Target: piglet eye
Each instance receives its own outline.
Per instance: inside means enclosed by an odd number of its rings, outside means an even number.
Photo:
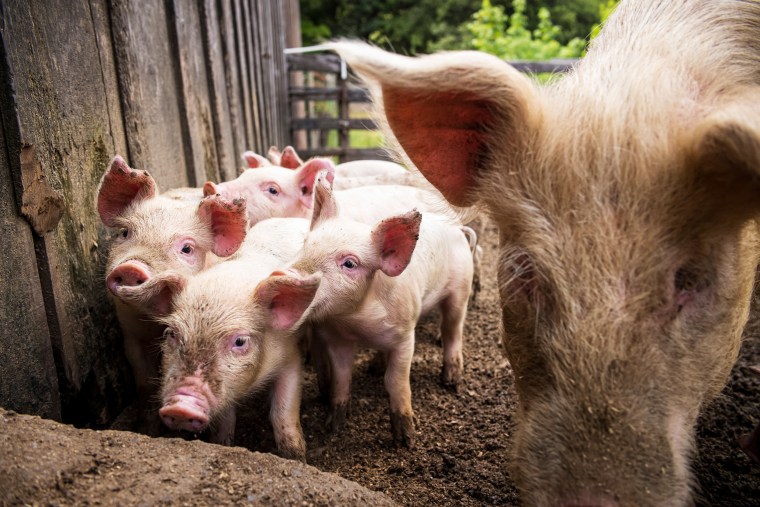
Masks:
[[[674,285],[677,290],[683,292],[692,292],[700,289],[700,281],[697,274],[685,268],[680,268],[676,273],[674,277]]]
[[[232,346],[232,352],[239,354],[243,354],[248,352],[250,348],[250,336],[246,335],[238,335],[233,337]]]
[[[125,238],[127,238],[129,235],[129,229],[125,228],[121,228],[119,232],[120,237]]]
[[[244,347],[248,341],[248,337],[246,336],[241,336],[237,337],[234,343],[235,348],[236,347]]]
[[[188,255],[192,253],[193,252],[193,248],[189,243],[188,245],[187,243],[182,246],[181,251],[184,254]]]
[[[358,264],[354,259],[348,258],[349,259],[345,259],[341,265],[341,266],[346,268],[349,269],[354,269],[359,266],[358,265]]]
[[[279,192],[277,188],[273,186],[269,186],[268,188],[267,186],[267,192],[271,194],[271,195],[275,195],[275,196],[279,194]]]

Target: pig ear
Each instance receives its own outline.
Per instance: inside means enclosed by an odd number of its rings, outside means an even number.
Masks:
[[[419,237],[419,232],[422,216],[416,209],[406,214],[385,219],[374,227],[371,234],[373,248],[379,254],[381,261],[379,269],[388,276],[398,276],[405,270],[410,261]]]
[[[696,128],[690,165],[697,168],[698,175],[707,192],[716,197],[716,204],[721,210],[738,214],[741,221],[750,217],[754,218],[760,210],[760,200],[757,196],[760,192],[760,94],[751,94],[748,100],[737,102],[708,117]]]
[[[220,193],[215,183],[211,181],[207,181],[203,186],[203,196],[206,197],[218,194]]]
[[[271,166],[272,164],[264,157],[251,151],[245,151],[241,156],[246,168],[258,168],[262,167]]]
[[[267,156],[272,165],[281,166],[281,160],[282,154],[277,147],[273,145],[268,149]]]
[[[172,272],[166,272],[162,274],[152,277],[146,282],[139,286],[134,291],[126,290],[120,293],[120,297],[126,301],[134,303],[148,310],[152,317],[159,317],[167,315],[172,311],[172,305],[175,298],[184,288],[186,284],[186,280],[179,274]]]
[[[270,326],[275,329],[286,330],[293,328],[304,316],[313,300],[321,281],[321,274],[317,273],[304,277],[293,275],[288,275],[280,271],[275,271],[266,279],[259,283],[254,292],[254,299],[262,306],[268,309],[270,317]]]
[[[323,221],[336,217],[339,211],[337,203],[333,194],[331,183],[324,175],[320,175],[314,185],[314,193],[312,215],[310,230],[314,229]]]
[[[210,227],[213,235],[213,251],[217,256],[226,257],[235,253],[245,238],[247,230],[247,213],[244,199],[237,199],[229,201],[218,195],[214,195],[205,198],[199,203],[198,214],[201,220]]]
[[[333,164],[329,159],[323,158],[315,158],[302,165],[297,171],[297,178],[301,201],[304,207],[311,208],[312,204],[312,197],[316,179],[318,175],[327,180],[330,186],[334,182],[335,168]]]
[[[129,167],[121,156],[116,155],[110,163],[108,169],[102,178],[99,186],[97,200],[97,209],[103,223],[110,227],[114,226],[114,219],[122,214],[133,202],[156,196],[156,183],[147,171],[133,169]]]
[[[301,166],[304,162],[298,155],[295,150],[292,146],[286,146],[281,155],[280,163],[279,165],[284,168],[295,169]]]
[[[485,173],[496,157],[510,157],[530,135],[529,128],[537,122],[528,116],[537,112],[535,91],[529,80],[515,69],[498,58],[478,52],[450,52],[413,58],[392,54],[362,43],[339,42],[330,44],[368,84],[379,112],[384,114],[391,132],[388,137],[403,149],[407,158],[443,195],[449,202],[457,206],[469,206],[477,201],[476,188],[479,176]]]

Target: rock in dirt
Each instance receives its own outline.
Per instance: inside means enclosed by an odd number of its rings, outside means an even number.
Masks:
[[[63,505],[99,504],[104,505],[216,505],[225,504],[321,506],[326,505],[396,505],[389,498],[331,473],[324,473],[311,466],[270,455],[194,441],[149,437],[127,432],[78,429],[34,416],[21,415],[0,408],[0,505],[26,504]]]

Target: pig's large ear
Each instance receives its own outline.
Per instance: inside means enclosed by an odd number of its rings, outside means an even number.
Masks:
[[[186,284],[186,279],[177,273],[171,272],[166,272],[159,275],[152,277],[142,284],[131,288],[126,288],[121,291],[119,297],[127,302],[131,302],[138,305],[143,308],[148,309],[152,317],[160,317],[168,315],[172,310],[173,302],[178,294],[183,290]]]
[[[198,215],[203,223],[209,226],[213,235],[213,251],[217,256],[226,257],[235,253],[239,248],[245,238],[247,230],[247,213],[244,199],[237,199],[229,201],[218,195],[214,195],[204,198],[200,203],[198,209]]]
[[[329,159],[323,158],[314,158],[301,166],[297,171],[297,178],[301,201],[304,207],[311,208],[312,204],[312,197],[317,176],[321,173],[331,186],[335,175],[335,168],[333,164]]]
[[[286,274],[280,271],[275,271],[266,279],[259,283],[254,292],[254,299],[260,305],[267,309],[270,319],[270,326],[275,329],[287,330],[292,328],[301,321],[310,306],[319,287],[322,275],[318,273],[303,277]]]
[[[272,164],[276,166],[281,166],[281,161],[282,153],[277,147],[273,145],[269,149],[267,153],[267,157]]]
[[[724,213],[728,212],[739,215],[740,220],[755,218],[760,210],[760,131],[760,93],[752,93],[710,115],[696,127],[689,166],[697,169],[697,173],[702,185],[709,194],[714,196],[715,206]]]
[[[529,80],[515,69],[496,57],[478,52],[450,52],[413,58],[392,54],[362,43],[350,42],[337,42],[330,44],[368,84],[379,112],[384,114],[392,134],[388,137],[402,148],[408,160],[455,206],[469,206],[477,201],[476,189],[480,175],[487,171],[496,157],[510,157],[530,135],[530,128],[537,122],[532,116],[537,114],[535,91]]]
[[[304,163],[295,150],[292,146],[286,146],[282,152],[279,165],[284,168],[295,169],[299,167]]]
[[[373,247],[380,257],[380,270],[387,275],[392,277],[400,275],[406,268],[410,262],[419,237],[419,232],[422,216],[416,209],[406,214],[385,219],[376,225],[373,229],[371,235]]]
[[[102,221],[106,226],[113,227],[115,218],[121,215],[133,202],[156,196],[156,185],[154,180],[147,171],[133,169],[129,167],[121,156],[117,155],[111,161],[108,169],[102,178],[99,186],[97,198],[97,209]]]
[[[264,167],[273,165],[266,158],[254,152],[250,151],[245,151],[241,156],[246,168],[257,168]]]
[[[330,181],[321,174],[317,179],[314,185],[314,191],[312,215],[310,230],[315,229],[321,222],[337,216],[339,212],[338,206],[334,196]]]
[[[211,181],[207,181],[203,186],[203,196],[206,197],[214,195],[219,194],[220,192],[217,185],[215,183]]]

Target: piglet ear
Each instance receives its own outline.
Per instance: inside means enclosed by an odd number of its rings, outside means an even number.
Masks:
[[[281,271],[275,271],[266,279],[259,283],[254,292],[254,298],[257,303],[267,309],[270,317],[270,326],[275,329],[282,330],[292,329],[295,325],[301,321],[308,309],[319,287],[321,279],[321,273],[317,273],[307,276],[303,276],[295,274],[287,274]]]
[[[152,317],[160,317],[168,315],[172,310],[173,303],[176,297],[184,288],[186,284],[186,279],[179,274],[174,272],[165,272],[159,275],[151,277],[145,282],[139,285],[131,287],[125,287],[120,290],[118,297],[125,302],[147,310]]]
[[[297,170],[297,180],[301,195],[300,198],[304,207],[311,208],[312,204],[312,197],[316,176],[323,172],[323,178],[332,185],[335,175],[335,167],[329,159],[325,158],[315,158],[308,161]]]
[[[272,165],[281,166],[281,160],[282,154],[277,147],[273,145],[268,149],[267,156]]]
[[[320,174],[317,178],[314,189],[312,217],[311,221],[310,230],[314,229],[323,221],[336,217],[339,212],[339,208],[332,191],[331,183],[324,174]]]
[[[213,235],[213,251],[217,256],[226,257],[235,253],[239,248],[245,238],[247,230],[247,213],[244,199],[237,199],[229,201],[218,195],[206,197],[199,203],[198,214],[202,222],[210,227]]]
[[[113,227],[115,218],[121,215],[133,202],[154,197],[157,191],[155,182],[147,171],[133,169],[129,167],[121,156],[116,155],[110,163],[108,169],[102,178],[99,186],[97,200],[97,209],[102,221],[106,226]]]
[[[419,236],[419,232],[422,216],[416,209],[405,214],[385,219],[377,224],[373,229],[371,235],[373,247],[381,258],[380,270],[387,275],[392,277],[400,275],[406,268],[411,260]]]
[[[241,156],[246,168],[258,168],[262,167],[271,166],[272,164],[264,157],[251,151],[245,151]]]
[[[203,196],[206,197],[218,194],[220,193],[215,183],[211,181],[207,181],[203,186]]]
[[[286,146],[281,154],[280,163],[279,165],[282,167],[292,169],[296,169],[303,165],[303,161],[298,155],[295,150],[292,146]]]

